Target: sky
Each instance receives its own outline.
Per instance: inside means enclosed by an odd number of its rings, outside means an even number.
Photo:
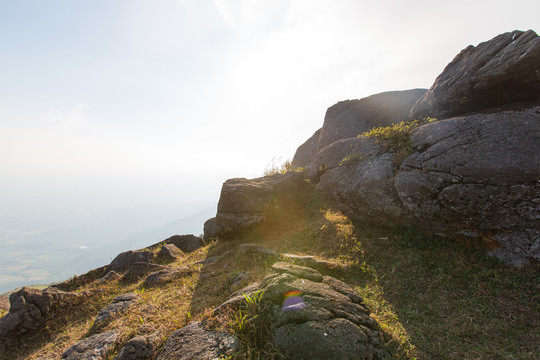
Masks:
[[[81,204],[164,207],[184,204],[177,217],[191,215],[218,201],[221,185],[228,177],[259,177],[270,163],[292,158],[297,147],[322,125],[326,109],[338,101],[360,98],[384,91],[429,87],[455,55],[468,45],[486,41],[505,31],[540,29],[540,1],[531,1],[317,0],[0,0],[0,208],[0,230],[4,215],[15,207],[19,214],[54,199],[66,214]]]

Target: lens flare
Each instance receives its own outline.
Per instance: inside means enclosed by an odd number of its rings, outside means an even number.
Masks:
[[[301,293],[300,291],[291,291],[284,294],[283,309],[285,311],[296,310],[301,309],[305,307],[305,304],[302,298]]]

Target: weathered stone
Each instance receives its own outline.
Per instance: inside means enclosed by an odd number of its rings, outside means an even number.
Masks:
[[[63,360],[105,360],[113,350],[118,340],[118,334],[114,331],[109,331],[103,333],[94,335],[88,338],[82,340],[77,343],[64,352],[61,358]]]
[[[200,237],[190,234],[191,235],[175,235],[168,238],[163,242],[166,244],[172,244],[185,253],[189,253],[194,251],[206,245],[205,244],[204,240]]]
[[[408,120],[409,113],[411,108],[421,96],[425,95],[426,89],[412,89],[414,90],[397,91],[393,91],[376,94],[359,100],[348,100],[339,102],[328,109],[326,113],[323,126],[320,135],[317,149],[319,151],[336,141],[349,138],[353,138],[362,133],[370,130],[375,127],[386,126]]]
[[[276,251],[258,244],[254,244],[248,243],[250,244],[240,244],[239,249],[241,254],[248,253],[255,253],[270,257],[278,257],[280,254]]]
[[[91,333],[94,333],[106,326],[119,315],[124,313],[132,306],[136,304],[139,298],[138,294],[132,293],[128,293],[115,297],[112,302],[112,303],[100,311],[95,320],[90,330]]]
[[[323,276],[317,271],[313,269],[284,262],[279,262],[272,265],[272,269],[280,273],[285,273],[297,276],[298,277],[318,282],[320,282],[323,280]]]
[[[361,159],[357,162],[334,168],[322,176],[317,187],[321,191],[338,202],[340,208],[346,213],[357,219],[374,223],[385,226],[392,226],[398,224],[406,224],[410,221],[406,210],[403,206],[394,185],[394,178],[396,171],[393,154],[385,153]]]
[[[174,332],[169,338],[163,348],[157,360],[190,360],[194,359],[201,360],[212,360],[229,356],[237,352],[240,348],[240,343],[235,337],[225,333],[209,331],[200,322],[194,322]]]
[[[106,272],[108,273],[98,280],[99,283],[104,283],[113,281],[117,280],[121,278],[121,275],[116,272],[112,270],[108,272]]]
[[[299,146],[293,158],[292,163],[293,168],[297,168],[304,167],[309,164],[317,153],[320,134],[322,129],[319,129],[303,144]]]
[[[41,326],[49,314],[51,310],[58,306],[68,306],[87,295],[87,293],[75,293],[65,292],[52,288],[41,290],[23,287],[22,289],[10,295],[10,304],[9,313],[0,318],[0,339],[8,342],[12,339],[29,331],[34,330]]]
[[[290,172],[285,174],[277,174],[249,180],[242,178],[229,179],[223,185],[219,202],[216,220],[219,231],[218,236],[227,236],[250,228],[265,220],[264,211],[274,195],[294,191],[300,187],[306,185],[302,173]]]
[[[213,217],[205,222],[203,228],[204,236],[203,238],[205,242],[209,242],[216,238],[218,233],[218,230],[216,217]]]
[[[159,331],[149,335],[144,335],[136,336],[128,341],[120,351],[118,355],[113,360],[149,360],[153,358],[154,354],[158,351],[158,347],[160,342],[160,335]]]
[[[477,47],[469,46],[459,53],[437,78],[431,88],[414,106],[411,110],[410,118],[421,119],[428,116],[441,119],[512,103],[532,100],[540,101],[540,39],[534,31],[530,30],[526,32],[518,31],[501,34],[486,42],[480,43]]]
[[[179,248],[172,244],[164,244],[158,252],[156,260],[160,262],[167,263],[173,262],[180,258],[181,258],[185,255],[184,254]]]
[[[339,318],[324,321],[309,321],[298,324],[290,324],[284,325],[276,329],[275,336],[276,344],[286,359],[308,360],[347,359],[347,360],[360,359],[389,359],[390,357],[387,352],[380,348],[380,344],[372,343],[374,340],[373,336],[369,336],[366,330],[345,319]]]
[[[540,106],[519,111],[508,111],[490,114],[482,114],[445,120],[422,126],[413,135],[413,147],[416,151],[404,161],[395,179],[395,185],[402,203],[421,225],[441,235],[489,236],[510,251],[540,260],[540,250],[535,245],[540,237],[540,124]]]
[[[131,265],[131,266],[122,278],[122,282],[132,282],[137,281],[142,278],[153,272],[164,270],[167,268],[165,266],[151,263],[141,262],[137,262]]]
[[[365,158],[379,153],[381,147],[377,141],[371,138],[363,136],[364,137],[355,137],[336,141],[320,150],[305,168],[306,177],[313,181],[318,182],[322,175],[326,172],[345,163],[357,162]]]
[[[150,263],[154,259],[155,255],[152,251],[128,251],[119,254],[110,264],[107,269],[107,272],[114,271],[118,273],[124,272],[128,270],[134,263],[139,262]]]
[[[193,271],[187,267],[182,268],[168,268],[149,274],[144,281],[142,285],[144,287],[151,287],[168,283],[183,276],[190,274]]]
[[[257,292],[262,293],[260,309],[267,309],[268,313],[260,314],[269,318],[270,324],[267,330],[272,333],[277,346],[286,359],[389,359],[388,353],[381,346],[377,323],[371,317],[361,298],[346,284],[334,278],[322,275],[314,270],[286,263],[276,263],[272,268],[282,273],[267,275],[260,284],[253,284],[232,295],[230,299],[216,309],[215,314],[226,308],[239,308],[246,305],[246,296],[252,296]]]

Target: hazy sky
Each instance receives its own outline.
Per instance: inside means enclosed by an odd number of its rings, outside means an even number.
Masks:
[[[540,1],[449,1],[259,0],[0,0],[0,195],[22,192],[74,195],[82,191],[100,195],[109,201],[126,196],[167,197],[173,201],[196,202],[198,198],[217,200],[222,181],[231,176],[259,176],[274,157],[291,158],[296,148],[321,126],[326,108],[338,101],[363,97],[377,92],[430,86],[435,78],[460,50],[510,30],[540,29]]]

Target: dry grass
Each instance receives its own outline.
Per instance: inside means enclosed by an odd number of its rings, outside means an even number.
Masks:
[[[98,286],[90,275],[71,283],[76,291],[103,289],[83,303],[64,311],[57,312],[48,321],[43,332],[21,338],[21,345],[6,355],[8,359],[58,358],[71,345],[86,336],[97,313],[117,295],[134,291],[140,295],[140,301],[125,314],[108,325],[104,330],[115,329],[120,332],[122,340],[118,348],[136,333],[161,330],[163,343],[171,332],[191,321],[204,319],[233,292],[252,282],[260,280],[270,272],[271,261],[261,255],[243,254],[238,250],[241,243],[256,243],[284,252],[314,255],[338,264],[330,274],[352,285],[372,310],[372,316],[380,323],[383,341],[394,359],[540,359],[540,296],[539,292],[540,272],[536,266],[520,271],[511,269],[487,257],[479,244],[426,237],[410,229],[390,230],[351,221],[310,185],[306,183],[306,188],[293,194],[275,198],[266,211],[267,221],[241,236],[216,242],[185,256],[170,266],[191,266],[193,270],[178,280],[156,288],[143,289],[139,283],[128,285],[116,282]],[[278,359],[279,355],[271,343],[265,316],[256,316],[265,309],[243,309],[244,313],[230,312],[213,319],[212,326],[238,335],[246,350],[233,358],[240,359]],[[195,262],[224,254],[228,254],[211,263],[195,266]],[[245,274],[246,279],[239,281],[238,274]]]

